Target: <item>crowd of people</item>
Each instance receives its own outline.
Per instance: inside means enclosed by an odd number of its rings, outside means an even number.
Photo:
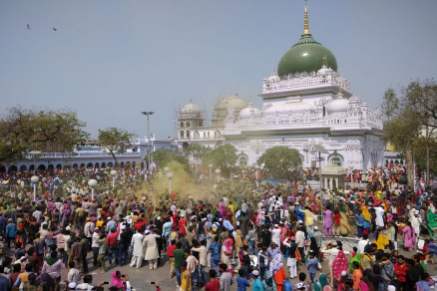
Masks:
[[[431,274],[435,268],[433,257],[437,252],[433,229],[437,231],[436,197],[430,188],[422,187],[413,192],[401,180],[406,168],[397,166],[369,171],[367,189],[351,189],[314,191],[309,187],[275,187],[261,184],[257,189],[257,201],[236,200],[223,197],[219,201],[167,200],[153,207],[148,197],[135,195],[136,187],[144,182],[145,170],[131,168],[118,170],[116,186],[108,169],[54,171],[38,173],[37,196],[33,195],[30,178],[35,173],[17,173],[1,177],[0,234],[4,242],[0,250],[0,290],[39,290],[59,290],[61,285],[70,290],[91,290],[104,287],[94,282],[90,270],[98,268],[111,273],[109,290],[132,290],[128,277],[119,271],[120,266],[143,269],[145,273],[164,268],[174,283],[174,290],[189,291],[193,290],[226,291],[235,288],[239,291],[250,290],[429,290],[434,283]],[[87,182],[90,177],[98,180],[97,194],[92,200]]]

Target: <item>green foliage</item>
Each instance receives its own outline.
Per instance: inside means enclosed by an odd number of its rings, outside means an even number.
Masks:
[[[115,154],[124,152],[126,148],[130,143],[130,139],[132,138],[132,134],[124,130],[113,127],[105,129],[99,129],[98,140],[99,144],[104,147],[109,151],[113,158],[116,164],[117,161]]]
[[[298,177],[301,170],[302,162],[299,153],[296,149],[291,149],[285,146],[277,146],[269,149],[259,158],[257,162],[259,166],[263,165],[266,172],[270,177],[277,179],[294,179]]]
[[[404,152],[410,149],[415,139],[418,137],[420,128],[420,121],[418,115],[413,111],[408,109],[404,109],[400,114],[384,124],[384,133],[385,139],[394,145],[399,151]]]
[[[78,119],[76,114],[72,112],[54,111],[41,111],[37,112],[18,108],[12,108],[4,118],[0,119],[0,133],[2,137],[0,141],[0,162],[11,161],[23,158],[25,154],[31,151],[54,152],[71,152],[77,144],[84,142],[89,135],[82,128],[86,125]]]
[[[398,106],[400,110],[393,110],[393,116],[384,123],[384,135],[386,140],[396,147],[396,149],[404,154],[407,160],[408,168],[409,183],[411,184],[413,175],[411,166],[414,162],[418,165],[420,169],[426,169],[429,178],[429,172],[435,172],[435,146],[437,142],[436,137],[435,130],[437,130],[437,84],[434,82],[411,82],[406,88],[399,102],[393,101],[394,92],[388,90],[384,99],[384,103],[391,103],[386,100],[392,100],[391,106],[383,104],[382,108],[394,108]],[[395,103],[400,105],[394,106]]]
[[[231,172],[235,168],[237,161],[238,157],[237,155],[237,151],[235,147],[229,144],[225,144],[217,147],[211,151],[205,154],[202,161],[204,166],[207,167],[212,166],[212,169],[220,169],[223,176],[228,178]]]
[[[159,149],[161,150],[157,150],[152,153],[152,160],[161,168],[163,168],[167,166],[172,162],[176,162],[180,164],[187,170],[189,169],[188,161],[187,158],[173,151],[168,150],[164,149]]]
[[[209,148],[198,144],[189,144],[185,149],[184,147],[184,152],[189,155],[192,155],[194,159],[199,159],[201,160],[207,153],[211,151]]]
[[[383,114],[386,120],[391,120],[396,114],[399,109],[399,100],[395,92],[392,88],[388,88],[384,94],[382,108]]]
[[[429,151],[429,169],[431,173],[437,173],[437,139],[435,138],[428,141],[424,137],[419,137],[414,143],[414,154],[416,165],[421,169],[427,169],[427,147]]]
[[[437,128],[437,84],[434,82],[426,82],[422,83],[416,82],[412,82],[406,89],[405,95],[404,99],[405,107],[409,108],[417,114],[421,120],[422,125],[432,128]]]

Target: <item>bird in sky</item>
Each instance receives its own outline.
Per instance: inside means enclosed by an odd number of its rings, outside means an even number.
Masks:
[[[59,30],[55,27],[52,27],[53,32],[54,31],[55,31]]]
[[[31,28],[30,24],[26,24],[26,27],[29,31]]]

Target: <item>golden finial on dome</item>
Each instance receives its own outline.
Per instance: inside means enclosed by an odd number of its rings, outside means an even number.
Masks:
[[[304,30],[303,34],[306,35],[310,35],[309,22],[309,17],[308,6],[308,2],[309,1],[305,0],[304,13]]]

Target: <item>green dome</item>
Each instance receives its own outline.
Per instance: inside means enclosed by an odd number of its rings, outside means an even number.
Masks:
[[[325,65],[337,72],[337,64],[335,56],[329,50],[313,39],[311,34],[303,34],[298,42],[294,46],[289,49],[281,59],[278,66],[278,74],[280,77],[292,74],[307,72],[307,73],[317,71]]]

